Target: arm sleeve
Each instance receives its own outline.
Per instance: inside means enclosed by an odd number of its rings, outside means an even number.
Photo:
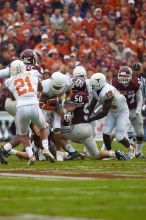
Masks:
[[[10,75],[9,68],[4,68],[6,69],[1,69],[0,72],[0,79],[3,78],[8,78]]]

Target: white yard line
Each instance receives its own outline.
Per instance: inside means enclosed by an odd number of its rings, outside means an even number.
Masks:
[[[92,218],[83,218],[63,217],[57,216],[53,217],[55,216],[38,215],[28,214],[23,214],[25,215],[9,216],[0,216],[0,220],[87,220],[91,219],[89,220],[95,220]],[[99,220],[108,220],[106,219],[100,219],[102,218],[98,219]]]
[[[57,179],[63,180],[61,179],[70,180],[91,180],[96,178],[92,177],[94,178],[88,177],[77,177],[65,176],[61,175],[63,176],[55,175],[47,175],[31,174],[24,174],[8,173],[0,173],[0,177],[17,177],[30,178],[41,179],[46,180],[44,179],[49,180],[47,179],[52,180],[59,180]]]

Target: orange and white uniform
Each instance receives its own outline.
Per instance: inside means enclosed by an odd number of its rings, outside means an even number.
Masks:
[[[107,100],[113,97],[112,106],[110,110],[104,120],[104,124],[103,131],[104,134],[110,135],[113,130],[115,129],[115,137],[117,141],[121,141],[123,138],[125,134],[126,129],[129,121],[129,111],[126,99],[115,87],[107,83],[100,91],[99,93],[94,91],[93,92],[93,97],[102,105]]]
[[[46,127],[45,126],[45,119],[40,108],[39,109],[39,104],[37,96],[38,80],[39,80],[38,76],[38,72],[33,70],[33,71],[26,72],[25,74],[20,74],[15,76],[11,76],[10,78],[5,81],[5,87],[10,90],[11,94],[12,93],[16,100],[16,126],[18,130],[18,134],[22,135],[26,135],[28,132],[29,126],[31,121],[40,128]]]

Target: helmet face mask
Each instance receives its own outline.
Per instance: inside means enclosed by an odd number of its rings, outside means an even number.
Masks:
[[[37,56],[35,52],[34,51],[30,49],[27,49],[23,51],[22,52],[20,55],[20,59],[26,64],[33,64],[34,65],[35,64],[37,60]]]
[[[76,77],[72,79],[72,90],[75,91],[85,91],[86,87],[86,82],[84,78],[80,77]]]
[[[85,68],[82,66],[76,66],[73,71],[73,77],[80,77],[87,78],[87,74]]]
[[[10,65],[10,72],[12,76],[16,76],[17,75],[26,73],[26,67],[24,63],[22,62],[24,61],[18,60],[14,60]]]
[[[102,89],[106,84],[106,76],[105,78],[104,74],[100,73],[96,73],[91,76],[91,81],[90,79],[91,85],[93,90],[98,91]]]
[[[52,90],[55,92],[53,93],[59,94],[57,93],[62,93],[64,89],[65,85],[65,79],[64,75],[60,72],[54,72],[51,77],[50,80],[51,80],[51,84]]]
[[[121,67],[118,73],[118,82],[126,86],[127,86],[132,79],[132,69],[130,67],[126,66],[122,67]]]

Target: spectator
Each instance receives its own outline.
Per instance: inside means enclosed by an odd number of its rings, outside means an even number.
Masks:
[[[131,25],[134,25],[138,17],[135,6],[135,1],[133,0],[128,0],[128,4],[130,15],[130,21]]]
[[[97,19],[93,18],[91,11],[87,11],[86,13],[86,17],[83,19],[82,24],[82,29],[84,29],[88,35],[89,36],[93,36],[94,34],[94,30],[96,27],[96,20]]]
[[[58,9],[58,8],[54,10],[54,12],[50,18],[50,20],[51,24],[55,25],[59,25],[63,23],[63,17],[62,17],[60,9]]]
[[[47,47],[48,49],[48,51],[54,48],[55,48],[55,46],[52,41],[51,37],[47,37],[49,36],[47,34],[43,34],[41,37],[41,42],[36,45],[35,48],[35,49],[40,50],[41,50],[42,47]]]
[[[56,47],[59,53],[62,57],[65,55],[69,55],[71,52],[71,45],[68,39],[68,37],[67,39],[64,35],[60,35],[58,39],[58,45],[57,43]]]
[[[11,8],[11,4],[10,1],[5,1],[4,3],[4,7],[0,12],[2,15],[5,14],[6,14],[9,15],[7,14],[13,15],[14,14],[14,10]]]
[[[55,48],[50,50],[49,51],[48,55],[52,58],[52,63],[50,67],[51,71],[54,72],[52,71],[56,72],[54,71],[59,71],[61,67],[63,64],[63,63],[60,57],[57,49]]]

